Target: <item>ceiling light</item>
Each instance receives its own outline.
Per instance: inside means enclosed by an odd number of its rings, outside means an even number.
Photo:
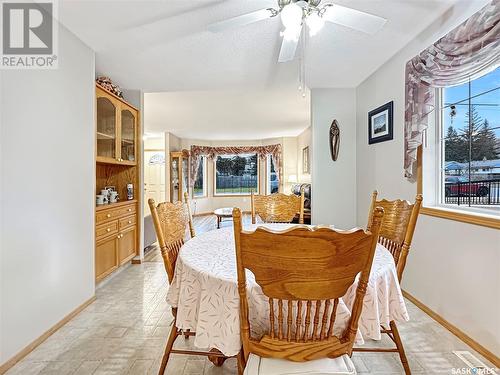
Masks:
[[[281,18],[282,22],[286,29],[297,29],[301,25],[303,14],[303,10],[300,6],[295,3],[290,3],[284,7],[281,11]]]
[[[323,27],[325,22],[323,18],[316,12],[312,12],[306,19],[306,23],[309,29],[309,35],[312,37],[318,33],[322,28]]]
[[[301,32],[301,28],[299,27],[297,28],[286,28],[283,33],[283,36],[285,40],[290,41],[298,41],[300,37]]]

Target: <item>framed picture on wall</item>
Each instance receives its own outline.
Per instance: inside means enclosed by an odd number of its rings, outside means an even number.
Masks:
[[[302,172],[304,174],[309,174],[310,172],[309,152],[309,147],[307,146],[308,147],[304,147],[302,151],[302,161],[303,165]]]
[[[393,100],[373,110],[368,113],[368,138],[369,144],[372,144],[382,142],[393,139]]]

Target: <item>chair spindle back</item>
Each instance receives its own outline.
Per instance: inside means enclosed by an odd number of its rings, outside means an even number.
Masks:
[[[380,229],[379,242],[390,251],[394,258],[397,270],[398,279],[401,283],[402,276],[406,263],[416,225],[422,202],[422,195],[418,194],[415,199],[415,203],[411,204],[409,201],[399,199],[391,201],[385,199],[377,200],[378,192],[375,190],[372,195],[372,199],[367,229],[370,230],[370,225],[375,207],[382,207],[384,210],[384,218]]]
[[[275,193],[268,195],[255,195],[252,191],[251,198],[251,209],[252,223],[256,224],[256,214],[266,223],[291,223],[298,212],[299,214],[299,223],[304,224],[304,188],[302,188],[300,197],[294,194],[289,195],[281,193]]]
[[[191,237],[195,236],[194,228],[190,211],[187,193],[185,193],[184,202],[162,202],[157,205],[153,199],[149,199],[148,202],[151,212],[165,268],[168,276],[169,282],[172,282],[174,276],[175,266],[178,254],[185,241],[188,226]]]
[[[351,354],[377,241],[378,232],[383,216],[383,209],[376,208],[373,217],[372,232],[356,229],[349,231],[338,231],[325,227],[316,227],[296,226],[281,232],[276,232],[261,227],[252,232],[242,231],[241,211],[236,207],[233,212],[238,281],[238,289],[240,297],[240,319],[244,358],[248,359],[249,353],[254,353],[262,357],[271,357],[282,358],[300,362],[327,357],[333,358],[345,354]],[[258,338],[252,337],[249,320],[249,309],[246,291],[246,268],[253,273],[256,281],[268,299],[269,307],[269,331],[262,337]],[[360,272],[360,277],[350,320],[346,328],[339,337],[334,334],[334,325],[339,300],[353,283]]]

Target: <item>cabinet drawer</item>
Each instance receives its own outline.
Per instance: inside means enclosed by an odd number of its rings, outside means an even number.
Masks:
[[[133,216],[130,216],[119,219],[119,229],[120,231],[129,227],[135,226],[136,222],[136,215],[131,215]]]
[[[136,207],[135,203],[133,204],[121,207],[115,209],[116,211],[116,215],[117,217],[121,217],[127,215],[131,215],[136,213]]]
[[[134,202],[133,204],[120,206],[120,207],[105,209],[107,210],[98,211],[96,214],[96,224],[98,224],[116,219],[124,216],[128,216],[136,213],[136,205]]]
[[[98,240],[112,234],[114,234],[118,232],[118,222],[119,221],[115,220],[114,221],[96,226],[96,240]]]

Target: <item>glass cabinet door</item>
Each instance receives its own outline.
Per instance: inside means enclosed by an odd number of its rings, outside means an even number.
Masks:
[[[134,115],[129,109],[125,109],[121,111],[121,157],[122,161],[136,162],[135,154],[136,134],[136,120]]]
[[[184,193],[188,191],[188,170],[189,172],[188,158],[184,157],[182,159],[182,180],[183,178],[182,185],[182,192],[181,199],[183,199],[184,195]]]
[[[171,161],[171,202],[175,202],[178,201],[179,193],[179,159],[177,158],[172,158]]]
[[[114,103],[109,98],[103,97],[97,97],[97,157],[100,158],[111,159],[115,160],[117,156],[116,155],[116,108]]]

